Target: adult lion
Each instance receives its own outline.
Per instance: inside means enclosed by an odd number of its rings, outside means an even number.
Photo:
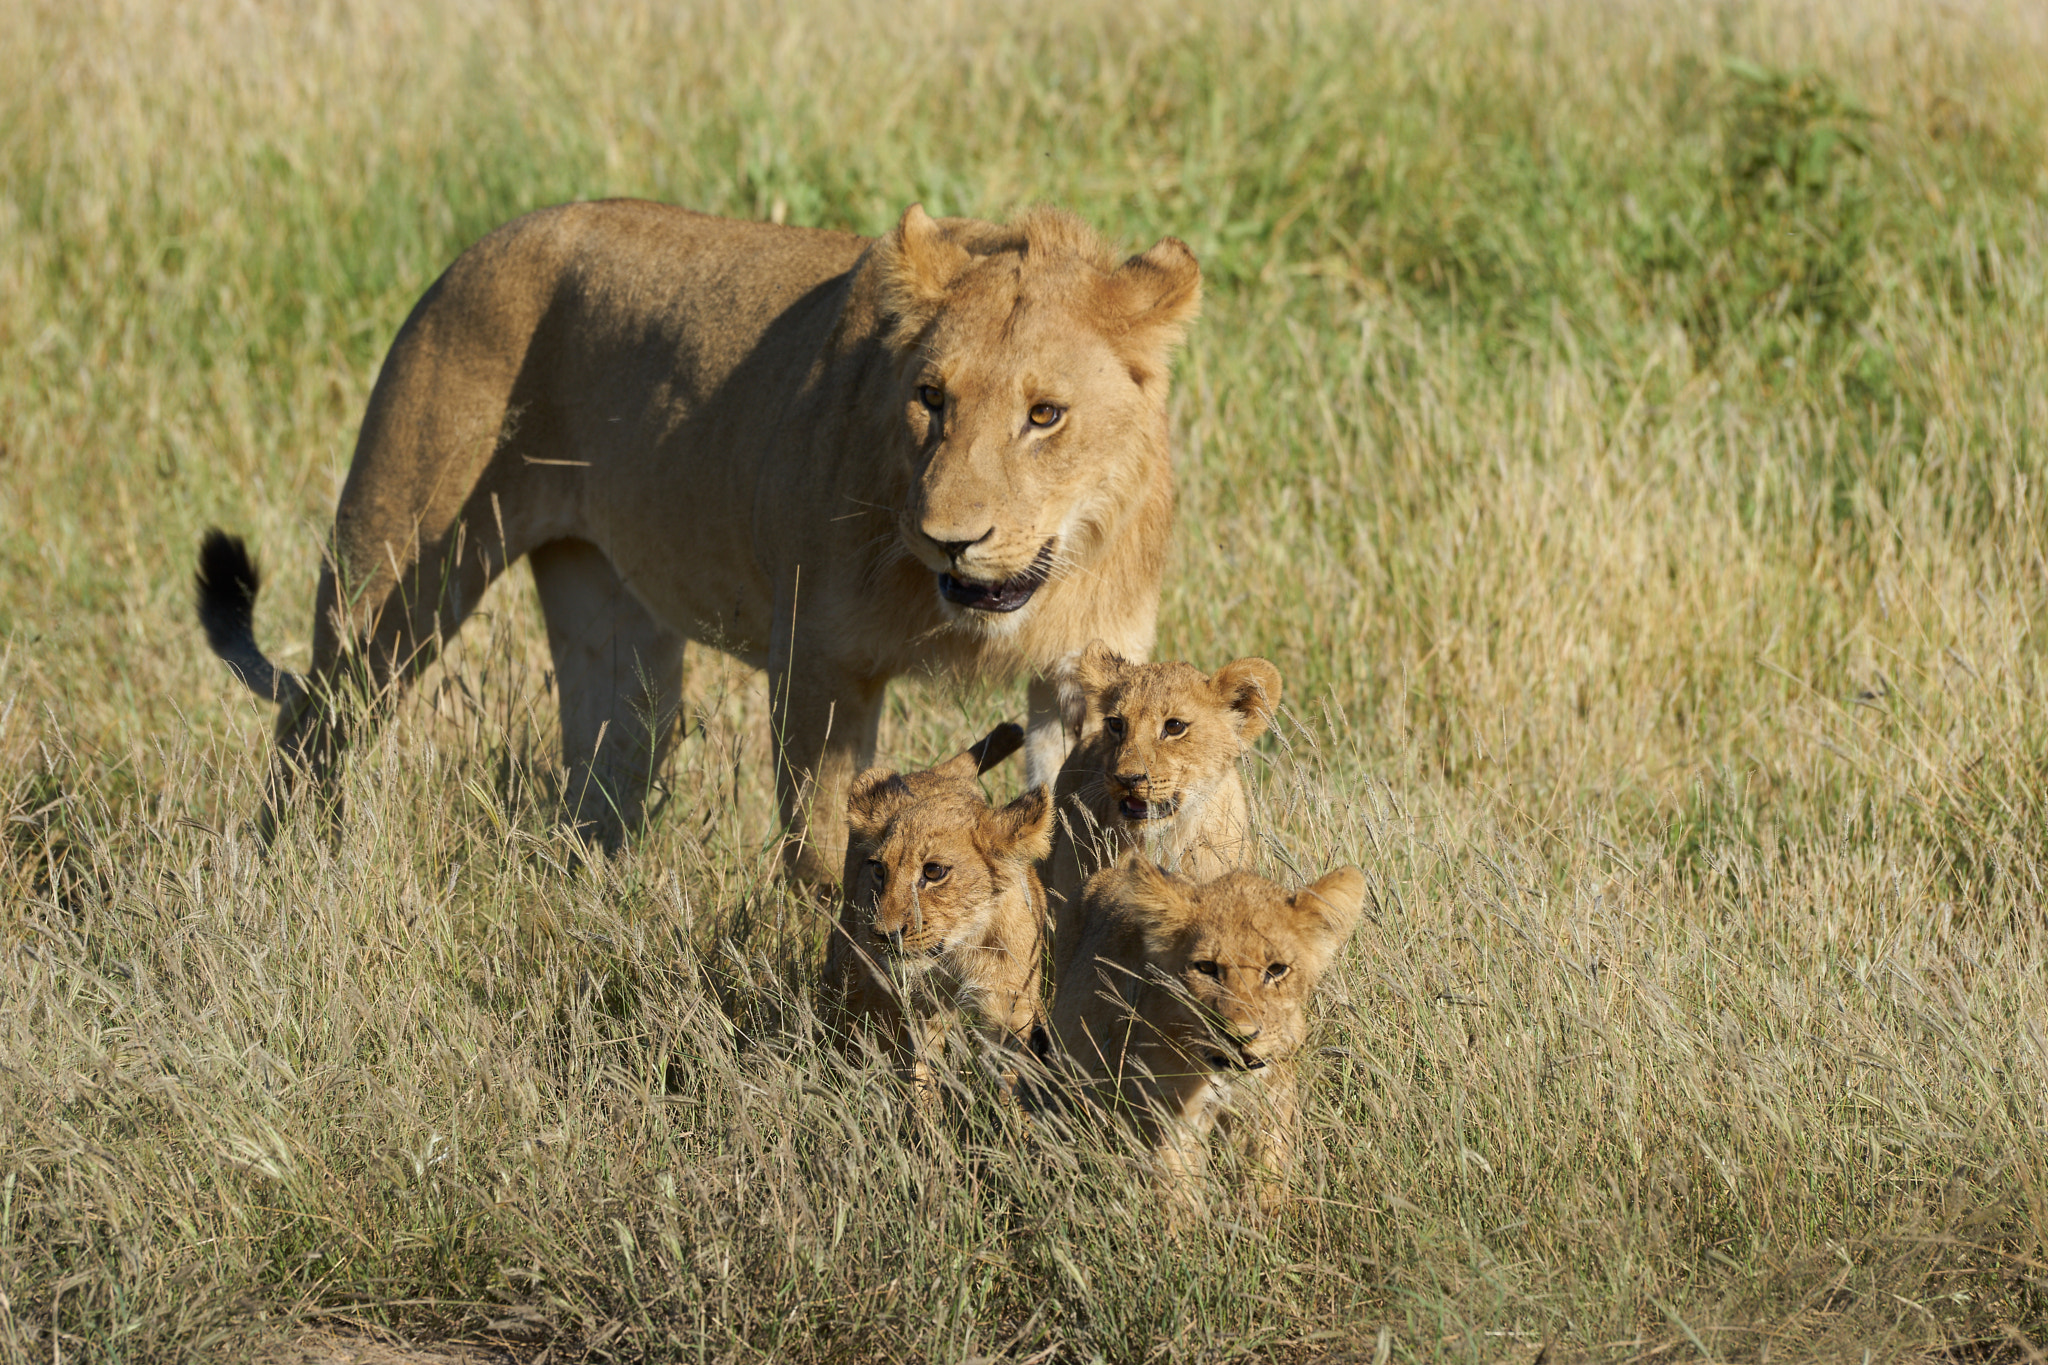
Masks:
[[[1074,216],[1037,209],[1006,225],[931,217],[914,204],[881,239],[721,219],[641,201],[551,207],[511,222],[464,253],[419,301],[394,342],[370,399],[316,595],[312,670],[302,679],[273,669],[249,626],[256,574],[239,544],[215,532],[202,549],[200,611],[216,650],[252,689],[282,702],[270,810],[302,771],[325,784],[344,745],[467,618],[494,577],[523,556],[532,564],[554,659],[573,814],[608,845],[639,820],[648,783],[673,736],[685,639],[711,644],[769,672],[779,795],[797,875],[827,881],[843,856],[846,786],[872,757],[887,680],[917,669],[971,677],[1031,676],[1027,781],[1050,781],[1068,744],[1050,673],[1094,637],[1133,659],[1150,650],[1173,503],[1166,414],[1169,355],[1199,307],[1200,269],[1186,246],[1172,237],[1119,264]]]

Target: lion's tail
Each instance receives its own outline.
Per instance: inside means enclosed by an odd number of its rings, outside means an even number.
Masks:
[[[305,678],[278,668],[263,654],[254,636],[253,608],[261,583],[260,574],[242,540],[213,527],[202,539],[195,582],[197,613],[212,648],[238,680],[262,698],[290,706],[300,703],[308,692]]]

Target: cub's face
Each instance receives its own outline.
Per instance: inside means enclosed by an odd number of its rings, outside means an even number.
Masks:
[[[1085,733],[1088,737],[1082,761],[1092,765],[1104,805],[1129,828],[1176,817],[1186,805],[1211,794],[1234,769],[1237,759],[1267,727],[1283,692],[1281,676],[1272,664],[1260,658],[1239,659],[1210,676],[1183,662],[1131,665],[1097,641],[1083,651],[1072,676],[1086,703]]]
[[[1165,397],[1168,353],[1199,304],[1199,269],[1185,247],[1172,238],[1119,266],[1110,262],[1088,230],[1062,214],[1036,213],[1009,227],[933,221],[914,206],[878,248],[897,325],[898,381],[911,463],[909,495],[898,517],[903,544],[934,576],[935,590],[953,620],[988,626],[1028,605],[1041,587],[1089,557],[1126,507],[1166,477]]]
[[[997,905],[996,869],[967,836],[961,822],[974,822],[981,813],[970,799],[930,798],[901,813],[887,828],[862,865],[859,882],[853,889],[858,904],[866,905],[872,933],[886,953],[915,968],[929,965],[950,947],[984,937]]]
[[[1146,992],[1145,1021],[1190,1063],[1215,1072],[1254,1071],[1296,1052],[1304,1038],[1306,1001],[1360,917],[1364,878],[1355,868],[1341,868],[1291,896],[1268,879],[1238,871],[1199,886],[1142,862],[1100,874],[1123,881],[1105,886],[1120,913],[1134,918],[1142,932],[1146,972],[1164,988]]]
[[[850,844],[846,893],[870,932],[870,948],[914,971],[941,964],[950,954],[971,950],[989,937],[995,919],[1026,890],[1032,863],[1049,849],[1051,806],[1042,787],[1001,808],[991,808],[970,779],[912,784],[892,774],[858,778],[850,805]]]

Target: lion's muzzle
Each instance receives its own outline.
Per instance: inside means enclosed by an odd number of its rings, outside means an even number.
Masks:
[[[1172,819],[1178,812],[1181,800],[1177,797],[1156,802],[1134,794],[1121,797],[1117,804],[1118,813],[1130,824],[1140,824],[1147,821]]]
[[[948,946],[942,937],[928,944],[911,941],[904,928],[884,932],[878,928],[876,933],[883,956],[904,966],[919,967],[943,955]]]
[[[967,609],[997,613],[1013,612],[1025,606],[1049,578],[1053,563],[1054,540],[1048,540],[1025,571],[1010,578],[992,583],[982,583],[957,577],[948,571],[938,574],[939,592],[946,601]]]

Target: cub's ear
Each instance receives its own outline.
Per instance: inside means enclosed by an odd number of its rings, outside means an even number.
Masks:
[[[1197,915],[1192,895],[1193,883],[1171,873],[1141,854],[1132,853],[1090,878],[1084,889],[1084,920],[1101,916],[1114,917],[1139,930],[1147,956],[1156,959],[1170,957],[1175,942]]]
[[[982,845],[991,856],[1017,862],[1035,862],[1050,855],[1053,808],[1047,787],[1041,783],[1001,808],[991,810],[981,818]]]
[[[1015,723],[1005,723],[998,726],[976,744],[929,770],[934,775],[949,779],[968,779],[987,772],[1021,748],[1024,741],[1024,730]]]
[[[944,229],[924,211],[920,203],[908,206],[896,227],[876,245],[884,303],[888,310],[908,319],[920,318],[943,300],[956,278],[970,263],[969,253],[947,235]]]
[[[1170,352],[1179,344],[1200,310],[1202,288],[1201,271],[1193,252],[1179,239],[1168,236],[1143,253],[1130,258],[1109,278],[1113,311],[1122,317],[1130,348],[1126,356],[1136,380],[1142,386],[1163,375]]]
[[[1249,747],[1269,726],[1282,695],[1283,683],[1278,669],[1264,658],[1248,657],[1233,661],[1217,672],[1211,680],[1211,685],[1224,704],[1230,708],[1242,744]]]
[[[880,838],[892,818],[912,796],[909,785],[898,775],[883,766],[867,768],[855,778],[850,786],[847,812],[849,831],[855,839],[871,843]]]
[[[1065,681],[1080,693],[1088,704],[1094,704],[1108,691],[1123,681],[1132,667],[1124,658],[1114,652],[1106,642],[1097,639],[1090,642],[1073,660],[1066,671]]]
[[[1364,874],[1355,867],[1346,866],[1335,869],[1288,899],[1303,932],[1317,943],[1321,955],[1326,958],[1334,954],[1355,928],[1361,916],[1366,885]]]

